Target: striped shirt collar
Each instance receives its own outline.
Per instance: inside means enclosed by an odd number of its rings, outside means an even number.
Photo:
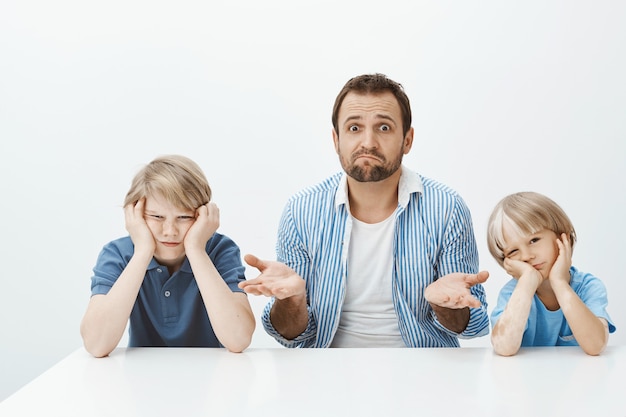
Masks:
[[[398,193],[398,205],[405,208],[409,201],[411,193],[423,193],[423,185],[420,176],[410,170],[403,165],[401,166],[402,172],[399,182]],[[337,208],[344,203],[349,208],[347,177],[347,174],[344,172],[341,177],[335,196],[335,208]]]

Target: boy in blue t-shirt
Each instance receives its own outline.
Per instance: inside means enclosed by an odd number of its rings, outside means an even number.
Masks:
[[[492,330],[491,341],[496,353],[505,356],[515,355],[521,346],[558,346],[569,345],[580,346],[588,355],[599,355],[608,344],[609,334],[616,330],[606,310],[608,302],[605,286],[599,279],[572,266],[572,254],[576,236],[572,223],[561,207],[544,195],[533,192],[521,192],[507,196],[496,205],[488,221],[487,243],[492,256],[513,278],[501,289],[496,306],[491,315]]]

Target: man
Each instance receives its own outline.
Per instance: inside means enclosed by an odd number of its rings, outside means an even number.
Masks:
[[[288,201],[280,222],[277,249],[278,262],[264,261],[247,254],[244,261],[261,272],[258,277],[239,284],[247,293],[272,297],[262,315],[265,330],[285,347],[459,347],[458,339],[482,336],[489,332],[489,324],[483,284],[489,276],[487,272],[478,272],[478,256],[469,210],[459,195],[446,186],[412,172],[402,165],[403,155],[408,154],[413,144],[410,103],[401,85],[380,74],[366,74],[349,80],[336,98],[332,116],[334,145],[344,171],[296,194]]]

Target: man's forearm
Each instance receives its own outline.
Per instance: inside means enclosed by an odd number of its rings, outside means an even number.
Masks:
[[[306,301],[306,297],[298,297],[294,296],[282,300],[276,299],[270,312],[270,320],[274,328],[285,338],[289,340],[294,339],[304,331],[308,324],[308,311]]]
[[[470,315],[469,308],[465,307],[460,309],[452,309],[431,304],[439,322],[441,324],[448,329],[456,333],[462,333],[466,329],[469,322]]]

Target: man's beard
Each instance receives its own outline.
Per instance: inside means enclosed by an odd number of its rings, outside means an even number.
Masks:
[[[351,157],[352,162],[362,155],[371,155],[381,160],[380,165],[375,165],[359,166],[353,163],[348,164],[344,158],[340,157],[341,164],[347,175],[359,182],[376,182],[384,180],[388,178],[396,172],[401,166],[403,156],[403,152],[401,151],[397,158],[390,162],[388,162],[384,156],[374,151],[362,150],[355,153]]]

